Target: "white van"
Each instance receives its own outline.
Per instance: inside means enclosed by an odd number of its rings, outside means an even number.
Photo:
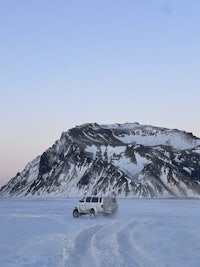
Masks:
[[[80,216],[80,215],[89,214],[90,214],[91,218],[94,218],[96,214],[102,213],[103,214],[111,214],[117,210],[118,208],[118,204],[116,198],[112,196],[104,196],[100,197],[94,196],[85,196],[78,202],[73,211],[73,217],[76,218]]]

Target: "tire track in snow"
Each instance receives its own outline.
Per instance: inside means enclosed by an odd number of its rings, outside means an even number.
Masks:
[[[133,267],[131,266],[138,267],[146,266],[150,267],[154,267],[157,265],[156,264],[150,255],[145,250],[143,242],[139,242],[135,239],[135,235],[139,233],[143,230],[141,229],[144,228],[149,227],[151,223],[147,223],[137,222],[132,221],[124,225],[124,226],[118,234],[117,239],[118,237],[118,242],[120,249],[121,254],[123,261],[123,265],[120,266]]]
[[[127,223],[123,222],[117,222],[109,224],[100,224],[92,226],[82,229],[74,238],[72,242],[73,246],[69,250],[64,250],[63,255],[63,266],[74,266],[87,267],[91,266],[106,267],[128,267],[157,266],[153,262],[149,255],[145,253],[144,249],[141,244],[135,243],[134,236],[140,229],[140,227],[147,227],[150,223],[146,224],[139,222],[135,221],[131,221]]]
[[[113,266],[123,266],[122,263],[121,258],[119,254],[119,245],[117,241],[117,236],[116,232],[119,227],[119,225],[115,223],[115,224],[101,226],[100,228],[91,239],[91,250],[95,258],[96,258],[97,266],[102,266],[106,267]]]
[[[69,241],[73,243],[72,247],[68,249],[64,249],[62,257],[62,265],[65,266],[72,267],[77,266],[81,267],[96,266],[96,260],[90,250],[90,245],[92,237],[98,231],[99,227],[99,225],[94,225],[96,226],[90,226],[89,228],[85,228],[80,231],[75,237],[69,240]]]

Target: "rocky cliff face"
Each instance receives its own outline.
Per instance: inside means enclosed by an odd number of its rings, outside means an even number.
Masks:
[[[9,181],[0,191],[0,196],[36,196],[53,195],[80,196],[84,194],[100,194],[114,193],[118,196],[133,197],[169,197],[173,196],[188,197],[200,197],[200,139],[196,138],[192,134],[181,131],[155,127],[136,123],[128,124],[103,125],[93,124],[85,124],[71,129],[62,133],[60,140],[56,141],[54,145],[27,165],[23,171]]]

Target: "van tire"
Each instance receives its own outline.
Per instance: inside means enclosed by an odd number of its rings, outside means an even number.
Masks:
[[[90,212],[90,217],[93,219],[95,217],[95,213],[94,209],[91,209]]]
[[[79,216],[79,214],[78,209],[74,209],[73,212],[73,216],[74,218],[78,218]]]

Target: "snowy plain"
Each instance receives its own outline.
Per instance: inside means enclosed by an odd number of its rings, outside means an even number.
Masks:
[[[62,266],[91,267],[180,267],[200,267],[200,200],[192,199],[118,199],[119,208],[117,213],[111,216],[98,216],[93,219],[86,215],[74,220],[72,216],[72,211],[78,199],[74,198],[4,199],[0,199],[0,267],[34,267],[39,266],[58,267]]]

